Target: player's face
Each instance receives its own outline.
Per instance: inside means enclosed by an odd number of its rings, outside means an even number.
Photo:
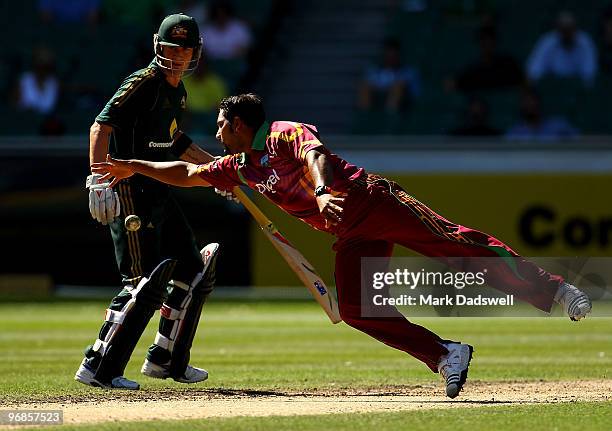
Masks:
[[[162,46],[162,56],[169,60],[171,60],[171,64],[167,64],[166,66],[177,72],[182,72],[186,70],[189,66],[193,55],[193,48],[178,47],[166,46]]]
[[[224,113],[220,111],[217,120],[217,127],[216,138],[224,147],[226,153],[230,154],[234,154],[240,152],[240,146],[239,142],[230,122],[225,118]]]

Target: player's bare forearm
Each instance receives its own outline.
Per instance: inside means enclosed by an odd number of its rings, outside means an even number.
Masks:
[[[105,159],[108,152],[109,137],[113,130],[111,126],[95,122],[94,122],[90,128],[90,134],[89,159],[90,167],[93,163],[100,162],[104,162]]]
[[[104,180],[112,178],[111,187],[118,183],[122,179],[127,178],[135,174],[140,174],[157,180],[164,183],[181,187],[209,186],[209,184],[197,175],[197,171],[198,165],[182,161],[170,162],[156,162],[140,160],[117,160],[109,157],[106,162],[92,164],[92,172],[105,175],[101,178]]]
[[[155,162],[139,160],[130,160],[129,163],[133,170],[133,172],[147,176],[168,184],[182,187],[209,186],[209,184],[197,175],[197,169],[198,165],[191,163],[182,161],[170,162]]]
[[[342,221],[344,198],[335,196],[330,193],[333,182],[333,170],[331,165],[327,159],[327,156],[314,148],[306,154],[306,159],[310,173],[314,181],[315,187],[325,186],[331,189],[327,192],[315,198],[321,214],[325,218],[326,225],[330,225],[334,226]]]
[[[203,164],[208,163],[214,160],[214,157],[209,153],[194,143],[192,143],[185,151],[181,156],[180,159],[187,162],[195,164]]]
[[[306,159],[310,173],[314,181],[315,187],[322,186],[330,186],[333,182],[333,170],[327,159],[326,155],[314,149],[306,153]]]

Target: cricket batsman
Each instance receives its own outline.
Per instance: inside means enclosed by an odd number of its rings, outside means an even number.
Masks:
[[[147,354],[141,371],[146,376],[163,379],[170,378],[183,383],[201,382],[209,376],[206,370],[189,365],[190,351],[204,302],[212,291],[215,280],[215,267],[219,244],[212,243],[199,252],[194,234],[167,184],[141,175],[135,175],[123,181],[113,190],[100,174],[93,172],[87,179],[90,211],[93,218],[110,229],[123,288],[111,302],[97,340],[85,350],[85,357],[75,375],[75,380],[88,385],[114,389],[139,389],[139,384],[123,376],[125,368],[138,341],[155,311],[160,310],[159,330]],[[179,128],[186,105],[187,95],[181,78],[198,66],[203,43],[196,20],[180,13],[165,17],[153,39],[154,59],[149,66],[130,75],[122,84],[97,117],[90,130],[90,164],[104,161],[108,153],[117,158],[137,158],[153,161],[182,160],[197,164],[209,162],[214,158],[193,143]]]
[[[488,283],[501,291],[511,286],[518,298],[527,301],[539,309],[549,312],[554,302],[559,303],[572,320],[579,320],[591,311],[591,301],[585,294],[556,275],[551,274],[520,257],[508,246],[488,234],[450,222],[408,194],[397,184],[385,178],[369,173],[331,153],[321,142],[316,127],[302,123],[284,121],[266,122],[262,100],[255,94],[243,94],[226,98],[221,102],[218,116],[216,137],[230,155],[206,164],[110,159],[92,166],[93,172],[103,175],[101,180],[111,180],[110,187],[119,186],[135,174],[148,176],[162,182],[179,186],[214,186],[227,191],[238,185],[245,185],[259,192],[287,212],[315,228],[335,235],[337,239],[333,247],[336,253],[335,272],[340,316],[347,324],[394,348],[404,351],[423,362],[434,372],[440,372],[446,383],[446,393],[451,398],[457,397],[466,381],[473,348],[467,344],[445,340],[423,327],[410,322],[394,307],[388,305],[383,317],[363,317],[361,298],[361,257],[390,257],[395,243],[432,257],[510,257],[517,264],[511,268],[500,258],[499,264],[488,268]]]

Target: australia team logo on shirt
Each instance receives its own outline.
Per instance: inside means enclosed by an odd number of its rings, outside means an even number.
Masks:
[[[158,142],[150,141],[148,146],[152,149],[163,148],[168,148],[172,147],[173,143],[174,142]]]

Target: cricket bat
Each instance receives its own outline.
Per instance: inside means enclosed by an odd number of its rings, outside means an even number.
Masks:
[[[250,213],[259,225],[266,236],[303,283],[326,313],[331,321],[335,324],[342,321],[339,312],[337,303],[332,294],[314,268],[306,259],[277,229],[274,225],[267,217],[249,198],[239,187],[234,187],[233,193]]]

